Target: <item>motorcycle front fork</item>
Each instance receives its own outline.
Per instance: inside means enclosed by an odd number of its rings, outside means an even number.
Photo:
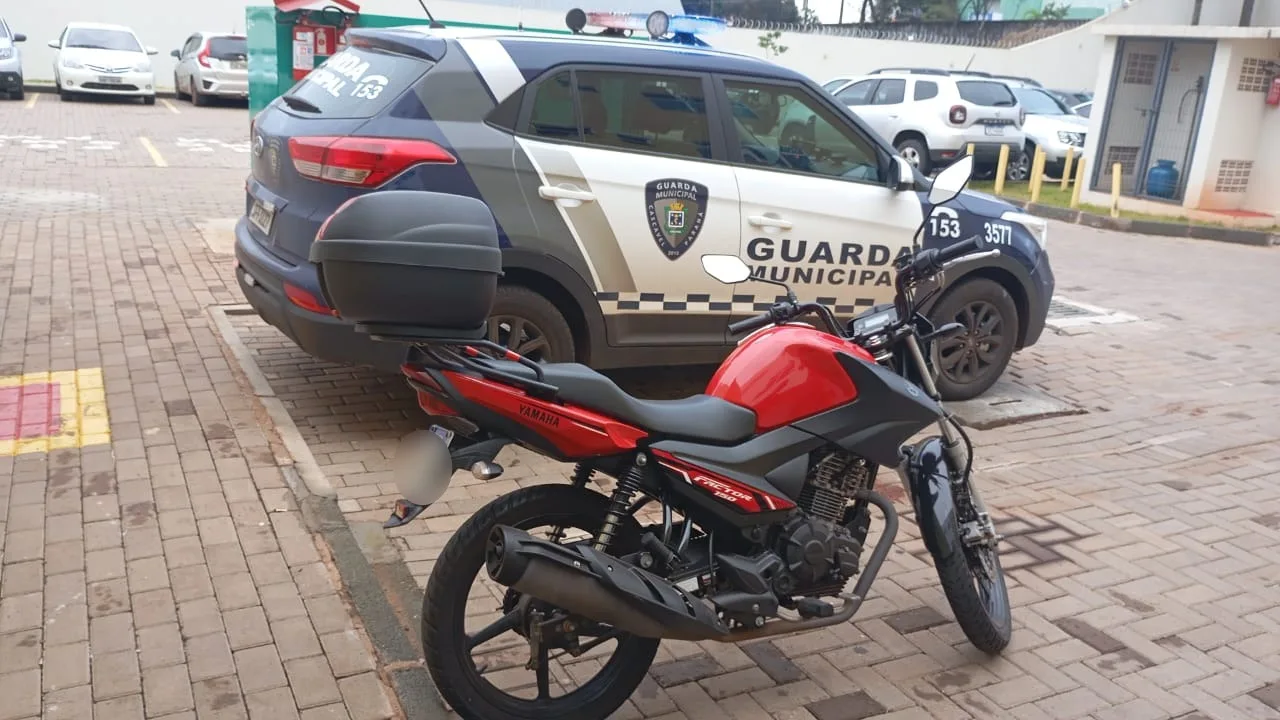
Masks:
[[[964,543],[971,546],[982,545],[994,547],[1003,537],[995,532],[994,524],[975,484],[965,470],[970,467],[969,449],[958,431],[955,419],[943,406],[944,413],[937,422],[952,474],[952,485],[972,506],[972,517],[966,522],[962,522],[960,529]],[[930,397],[941,405],[941,398],[916,336],[912,334],[906,338],[906,345],[920,377],[923,388]]]

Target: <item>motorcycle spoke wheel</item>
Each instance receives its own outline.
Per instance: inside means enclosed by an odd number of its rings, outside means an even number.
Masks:
[[[567,613],[493,582],[483,568],[486,541],[493,525],[511,525],[544,539],[559,533],[562,543],[589,541],[602,523],[608,507],[608,498],[590,490],[551,484],[522,489],[496,499],[467,520],[445,546],[428,583],[423,612],[423,646],[426,650],[426,664],[444,700],[466,720],[530,720],[562,716],[585,720],[603,720],[620,707],[641,682],[658,648],[658,640],[639,638]],[[638,547],[639,529],[631,520],[615,536],[617,544]]]
[[[999,654],[1010,643],[1012,628],[1011,609],[1006,582],[996,548],[986,545],[966,546],[960,545],[948,554],[934,557],[934,563],[945,595],[959,625],[972,644],[980,650],[991,655]],[[976,518],[976,512],[967,497],[956,496],[958,515],[954,536],[959,543],[962,536],[960,524]]]

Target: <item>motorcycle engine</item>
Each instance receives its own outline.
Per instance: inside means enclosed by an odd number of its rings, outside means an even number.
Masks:
[[[795,592],[810,595],[826,595],[839,593],[848,579],[858,572],[862,543],[842,523],[849,500],[868,483],[871,473],[864,459],[842,452],[831,452],[819,458],[810,472],[797,504],[805,513],[793,520],[783,529],[779,552],[796,583]]]

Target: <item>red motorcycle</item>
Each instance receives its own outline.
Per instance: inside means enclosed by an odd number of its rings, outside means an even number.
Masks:
[[[315,251],[332,305],[377,336],[414,345],[404,371],[435,427],[407,438],[398,457],[398,481],[405,497],[387,525],[403,525],[441,496],[457,468],[488,480],[504,472],[493,460],[498,449],[511,442],[576,466],[570,485],[531,485],[497,497],[463,523],[439,554],[425,592],[422,634],[427,666],[443,698],[464,718],[499,720],[562,717],[580,720],[607,718],[642,682],[662,639],[737,642],[847,623],[859,609],[894,542],[899,519],[892,503],[874,490],[881,466],[896,469],[910,495],[917,523],[958,623],[975,647],[995,655],[1009,644],[1012,618],[992,520],[972,482],[972,443],[939,402],[926,358],[929,344],[963,329],[958,325],[934,328],[915,310],[917,293],[937,292],[939,275],[953,265],[997,253],[973,238],[942,249],[917,249],[897,259],[896,302],[842,326],[826,306],[799,302],[789,289],[766,313],[730,325],[733,334],[747,334],[699,396],[659,402],[631,397],[607,377],[579,364],[538,364],[484,340],[415,329],[414,318],[355,295],[358,284],[343,267],[356,253],[337,247]],[[402,228],[389,242],[441,246],[409,222],[388,220],[392,204],[380,192],[343,207],[320,232],[317,248],[338,237],[379,236],[379,223]],[[480,273],[480,254],[442,264],[438,254],[384,252],[378,286],[391,288],[393,268],[435,266]],[[432,210],[436,225],[475,229],[473,248],[487,249],[492,218],[455,204]],[[968,182],[970,164],[963,160],[939,175],[928,194],[931,207],[955,198]],[[752,280],[747,265],[734,256],[703,256],[704,270],[726,285]],[[883,518],[878,539],[866,554],[872,506]],[[483,644],[497,645],[496,658],[478,662],[472,654]],[[907,443],[932,422],[940,435]],[[453,274],[436,274],[429,285],[455,281]],[[490,583],[473,588],[482,568]],[[814,317],[821,328],[799,321]]]

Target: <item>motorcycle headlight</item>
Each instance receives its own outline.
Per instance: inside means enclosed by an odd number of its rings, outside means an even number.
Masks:
[[[1074,146],[1084,146],[1084,136],[1082,133],[1074,132],[1067,132],[1058,132],[1059,141]]]
[[[1024,213],[1014,211],[1010,211],[1002,214],[1000,219],[1012,223],[1016,223],[1024,227],[1031,235],[1042,249],[1047,246],[1047,221],[1042,218]]]
[[[68,58],[63,58],[61,62],[63,67],[70,69],[81,69],[84,67],[83,64],[76,60]]]

